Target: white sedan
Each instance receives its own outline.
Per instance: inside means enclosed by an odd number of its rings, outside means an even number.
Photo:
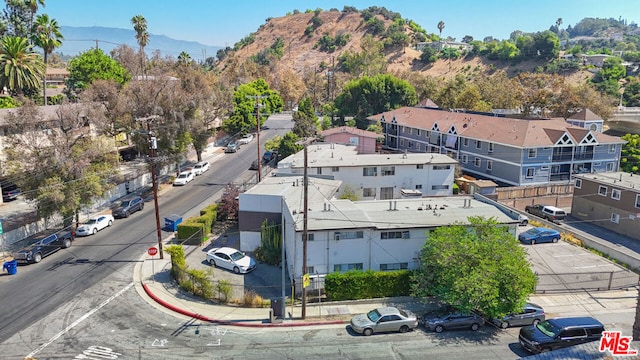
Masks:
[[[103,229],[112,225],[114,221],[114,217],[111,215],[101,215],[94,217],[90,218],[87,220],[77,228],[75,234],[78,236],[87,236],[95,234],[99,231]]]
[[[209,170],[210,166],[209,162],[207,161],[201,161],[203,162],[196,163],[194,166],[193,171],[196,176],[200,175]]]
[[[255,260],[236,249],[228,247],[210,249],[207,253],[206,259],[212,266],[216,266],[230,270],[237,274],[243,273],[244,274],[254,270],[256,266]]]
[[[184,171],[179,174],[176,178],[173,183],[174,186],[179,186],[186,185],[191,181],[194,179],[194,175],[192,171]]]

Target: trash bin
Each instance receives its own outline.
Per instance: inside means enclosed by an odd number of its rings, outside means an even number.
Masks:
[[[10,261],[4,262],[3,267],[3,271],[7,271],[9,275],[15,275],[17,272],[17,262],[16,260],[12,260]]]
[[[169,231],[177,231],[177,227],[182,221],[182,217],[178,215],[174,214],[171,215],[165,218],[165,228]]]
[[[284,305],[283,298],[279,297],[277,298],[272,298],[271,301],[271,307],[273,314],[274,317],[279,318],[283,318],[284,316],[283,303]]]

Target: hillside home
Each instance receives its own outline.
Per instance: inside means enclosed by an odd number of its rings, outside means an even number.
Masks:
[[[395,199],[407,196],[451,196],[453,191],[454,169],[457,161],[445,155],[428,153],[386,154],[359,154],[356,147],[344,145],[316,143],[308,147],[307,170],[310,176],[323,177],[343,181],[338,194],[343,194],[347,187],[363,200],[386,199]],[[304,169],[304,152],[300,151],[278,162],[277,176],[303,175]]]
[[[575,187],[572,200],[571,215],[581,220],[589,222],[620,234],[640,240],[640,184],[640,176],[622,172],[606,173],[575,175]]]
[[[325,130],[319,133],[324,143],[332,143],[346,145],[351,145],[356,147],[356,151],[360,154],[373,154],[376,150],[376,140],[382,136],[374,132],[346,126],[342,126]]]
[[[618,171],[621,151],[624,140],[591,129],[593,123],[583,120],[585,128],[573,125],[562,119],[547,119],[529,120],[473,113],[447,111],[414,107],[404,107],[369,117],[370,121],[381,122],[385,139],[383,147],[391,150],[404,152],[445,154],[458,161],[464,172],[478,178],[490,179],[503,186],[542,185],[552,183],[569,183],[574,174]]]

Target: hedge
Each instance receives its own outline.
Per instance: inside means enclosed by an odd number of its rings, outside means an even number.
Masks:
[[[365,271],[357,270],[352,270],[344,273],[336,272],[328,274],[325,278],[325,290],[327,298],[332,301],[364,299],[403,296],[410,296],[411,275],[411,271],[407,270],[387,271],[377,271],[369,270]]]

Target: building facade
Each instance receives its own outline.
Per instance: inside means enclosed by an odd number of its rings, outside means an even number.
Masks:
[[[320,133],[323,142],[355,146],[358,154],[372,154],[376,152],[376,142],[380,135],[373,132],[346,126],[334,128],[325,130]]]
[[[537,185],[572,181],[575,174],[618,171],[621,149],[625,141],[617,137],[606,135],[593,128],[594,121],[582,121],[588,128],[569,124],[563,119],[526,120],[483,114],[444,111],[430,108],[406,107],[369,117],[371,121],[380,121],[383,127],[384,147],[391,150],[419,153],[435,153],[448,155],[459,162],[463,171],[475,177],[492,180],[503,186]]]
[[[615,173],[587,174],[575,176],[575,186],[572,200],[571,215],[583,221],[587,221],[620,234],[640,240],[640,176],[622,172]]]

